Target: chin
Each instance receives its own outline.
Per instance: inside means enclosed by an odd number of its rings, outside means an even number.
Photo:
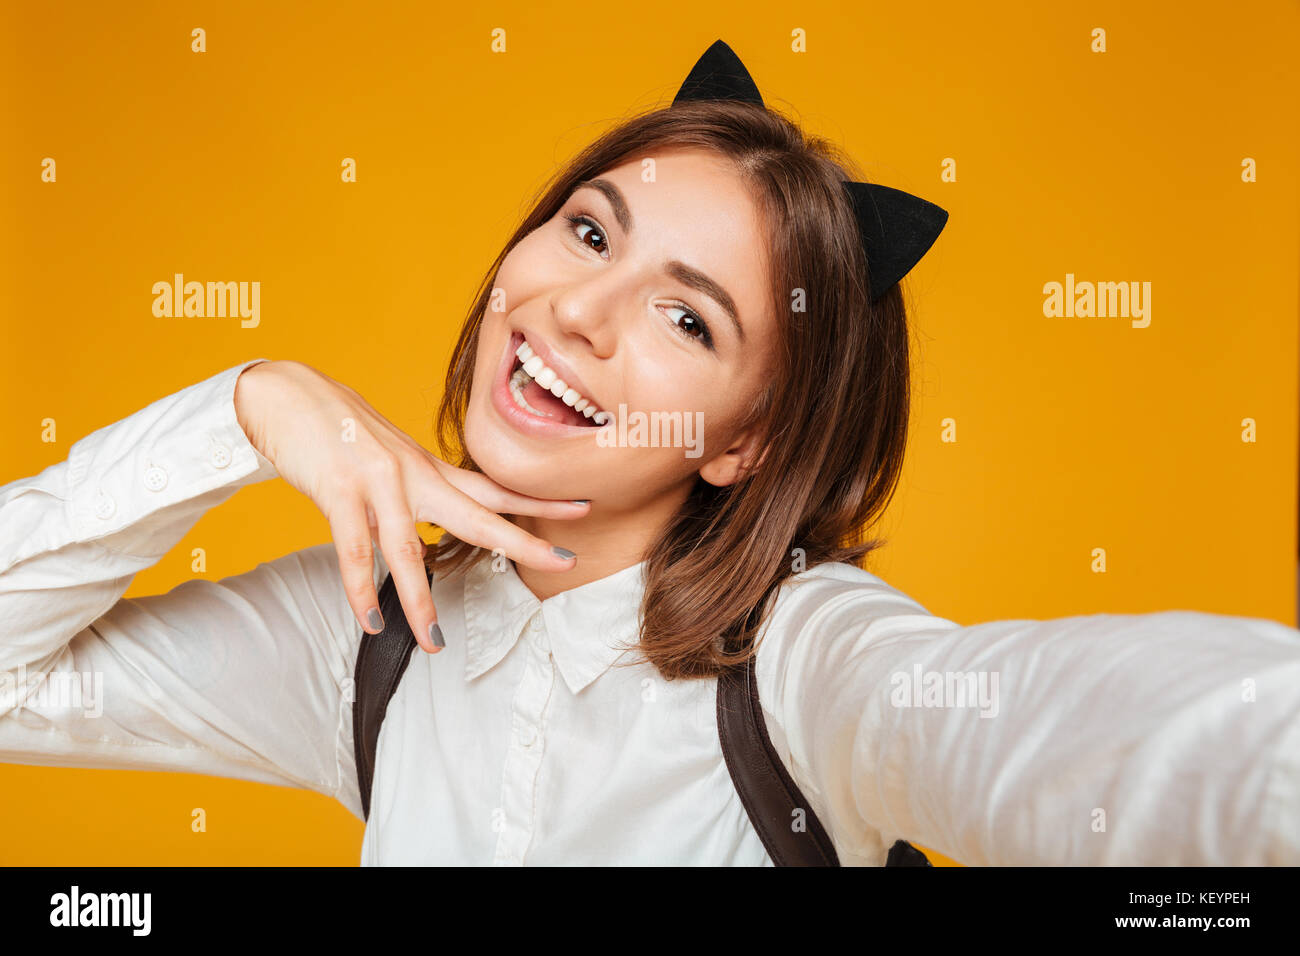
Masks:
[[[532,442],[526,442],[503,427],[495,427],[487,419],[493,412],[477,408],[472,401],[466,417],[465,428],[467,451],[480,470],[494,481],[513,491],[534,497],[564,500],[594,497],[586,486],[590,474],[569,456],[567,461],[558,460],[555,455],[545,453]]]

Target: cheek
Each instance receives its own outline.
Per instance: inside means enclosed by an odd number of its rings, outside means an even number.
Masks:
[[[556,285],[565,271],[565,260],[557,254],[557,248],[552,238],[546,234],[550,226],[544,225],[520,241],[506,256],[497,272],[493,287],[498,297],[495,305],[504,311],[493,313],[499,317],[513,310],[517,305],[545,292]]]
[[[688,419],[692,424],[694,439],[702,444],[705,457],[718,454],[725,450],[750,407],[759,384],[751,382],[743,384],[725,370],[706,365],[685,372],[679,363],[651,369],[642,364],[641,370],[629,384],[627,402],[628,414],[640,410],[681,415],[684,429]]]

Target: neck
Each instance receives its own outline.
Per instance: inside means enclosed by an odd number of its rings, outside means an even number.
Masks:
[[[516,563],[516,571],[520,579],[540,601],[554,595],[606,577],[642,561],[663,527],[680,509],[690,489],[689,482],[671,493],[628,509],[620,509],[595,500],[587,517],[576,520],[557,520],[526,516],[517,516],[514,523],[528,532],[576,553],[578,561],[572,570],[559,573],[544,572]]]

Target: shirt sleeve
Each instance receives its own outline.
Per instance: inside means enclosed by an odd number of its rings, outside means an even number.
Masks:
[[[0,761],[61,766],[188,771],[316,790],[334,797],[361,817],[351,736],[351,677],[361,633],[343,593],[332,543],[297,551],[225,580],[190,580],[164,594],[132,599],[122,597],[132,578],[171,549],[203,514],[246,485],[276,477],[275,467],[251,445],[236,418],[233,399],[236,379],[255,359],[177,392],[76,442],[66,460],[0,490]]]
[[[935,616],[870,573],[850,568],[795,581],[777,605],[759,644],[758,690],[774,745],[828,831],[844,864],[881,865],[893,840],[904,838],[971,865],[1300,865],[1300,631],[1274,621],[1180,610],[1145,614],[1100,614],[1057,619],[996,621],[964,627]]]

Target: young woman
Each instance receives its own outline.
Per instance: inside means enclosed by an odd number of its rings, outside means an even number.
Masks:
[[[255,361],[230,368],[78,441],[66,461],[0,489],[0,670],[12,676],[0,712],[0,760],[45,764],[187,770],[315,789],[362,815],[352,728],[353,671],[363,637],[385,627],[376,593],[390,572],[418,645],[384,718],[362,857],[369,864],[771,863],[732,783],[719,742],[714,696],[719,674],[752,656],[771,742],[846,864],[879,865],[899,837],[973,864],[1300,864],[1300,633],[1275,622],[1181,611],[960,625],[937,617],[856,563],[879,542],[863,539],[899,480],[909,408],[906,316],[899,286],[872,290],[861,231],[842,181],[859,179],[850,163],[776,113],[736,98],[694,98],[633,118],[604,135],[558,173],[490,269],[451,361],[440,419],[444,457],[435,457],[382,417],[357,392],[296,361]],[[334,539],[220,581],[192,580],[161,596],[121,599],[133,575],[165,554],[202,515],[245,485],[279,475],[310,497],[328,518]],[[81,708],[37,693],[56,676],[103,675],[99,701]],[[636,412],[682,423],[678,446],[618,439]],[[955,701],[933,678],[975,677],[976,697]],[[429,554],[416,531],[423,521],[447,531]]]

